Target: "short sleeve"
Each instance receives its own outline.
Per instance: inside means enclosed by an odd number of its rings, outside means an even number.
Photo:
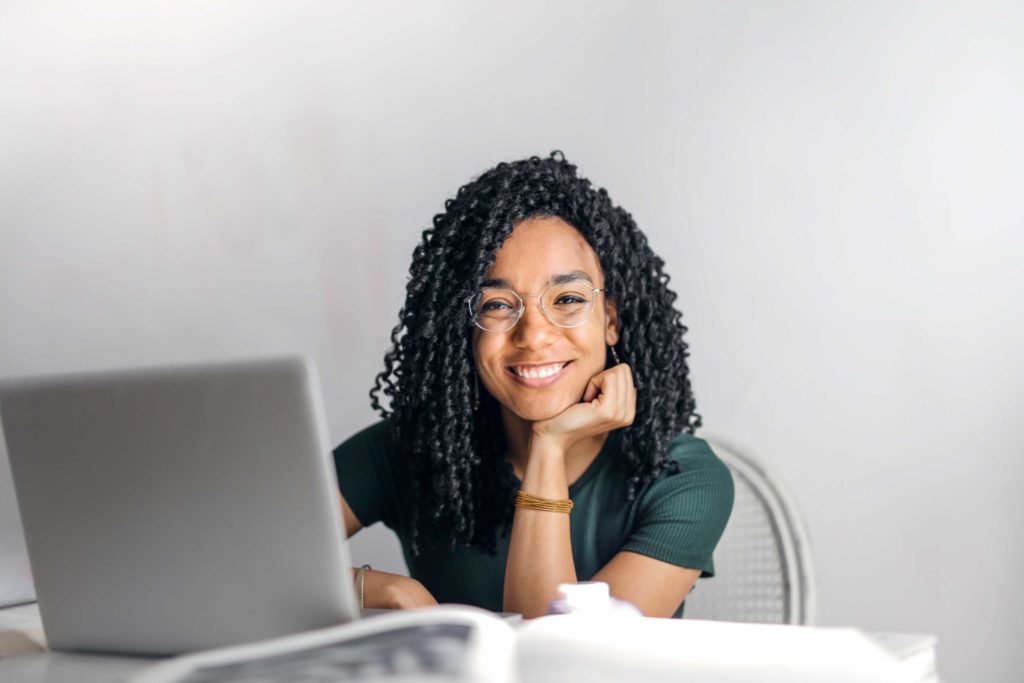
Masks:
[[[340,492],[362,525],[369,526],[380,521],[394,530],[397,517],[397,485],[395,479],[395,461],[398,456],[391,434],[390,423],[383,420],[360,431],[332,450]]]
[[[727,467],[712,451],[706,441],[683,433],[668,445],[668,455],[681,466],[678,473],[664,473],[639,495],[636,521],[623,549],[679,566],[700,569],[703,577],[714,576],[713,552],[725,528],[732,510],[734,495],[733,479]]]

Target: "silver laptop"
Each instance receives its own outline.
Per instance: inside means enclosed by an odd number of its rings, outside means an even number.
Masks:
[[[316,370],[306,358],[288,358],[182,367],[120,371],[0,381],[0,411],[44,628],[50,648],[143,654],[173,654],[265,638],[342,623],[358,616]]]
[[[35,596],[29,562],[19,515],[2,430],[0,426],[0,608],[35,601]]]

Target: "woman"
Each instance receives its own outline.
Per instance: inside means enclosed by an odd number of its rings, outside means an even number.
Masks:
[[[607,582],[614,596],[633,602],[647,615],[682,616],[682,602],[698,577],[713,575],[712,552],[732,511],[733,487],[729,471],[693,432],[700,424],[689,382],[684,328],[660,258],[653,253],[629,213],[613,205],[605,189],[594,189],[558,151],[546,159],[535,157],[498,165],[460,189],[435,219],[414,252],[406,300],[370,399],[384,419],[334,449],[347,534],[380,520],[397,533],[412,578],[369,570],[360,577],[366,607],[409,607],[453,601],[535,617],[544,614],[560,583],[594,579]]]

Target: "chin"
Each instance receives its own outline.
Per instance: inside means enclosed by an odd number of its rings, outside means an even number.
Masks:
[[[560,414],[576,402],[564,400],[554,401],[534,402],[529,405],[523,406],[521,405],[513,407],[513,412],[519,417],[524,420],[532,422],[540,421],[552,418]]]
[[[525,411],[515,413],[523,420],[530,422],[537,422],[552,418],[558,415],[562,411]]]

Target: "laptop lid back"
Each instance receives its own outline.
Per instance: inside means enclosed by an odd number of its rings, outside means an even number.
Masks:
[[[0,426],[0,608],[13,605],[34,601],[35,595],[27,552],[4,440],[2,426]]]
[[[304,358],[123,371],[0,382],[0,407],[44,628],[51,648],[147,654],[170,654],[221,646],[337,624],[357,616],[334,473],[315,367]]]

